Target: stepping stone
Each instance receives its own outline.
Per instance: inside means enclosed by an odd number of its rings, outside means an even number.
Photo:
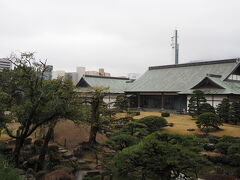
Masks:
[[[79,160],[79,162],[78,160],[79,164],[86,164],[88,162],[84,160]]]
[[[71,152],[67,152],[65,153],[61,156],[67,159],[69,159],[73,157],[73,154]]]
[[[69,159],[72,161],[77,161],[77,157],[74,156]]]
[[[58,152],[61,153],[65,153],[69,151],[65,149],[64,149],[59,149]]]

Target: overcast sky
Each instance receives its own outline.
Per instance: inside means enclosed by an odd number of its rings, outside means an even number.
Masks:
[[[150,66],[155,65],[172,64],[174,61],[172,56],[171,41],[173,30],[177,27],[179,31],[180,55],[180,63],[198,60],[210,60],[240,57],[240,0],[0,0],[0,57],[4,57],[9,56],[11,52],[35,51],[37,57],[43,59],[48,59],[48,63],[53,65],[55,70],[60,70],[75,71],[76,66],[86,66],[88,70],[95,70],[102,66],[107,71],[116,76],[125,75],[130,72],[134,72],[143,73]]]

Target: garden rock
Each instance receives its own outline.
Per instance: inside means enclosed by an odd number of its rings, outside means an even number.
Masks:
[[[71,152],[67,152],[65,153],[61,156],[67,159],[69,159],[73,157],[73,154]]]
[[[215,144],[211,143],[208,143],[204,145],[204,149],[207,151],[214,151],[215,149]]]
[[[79,158],[83,156],[83,151],[81,147],[77,147],[76,150],[75,148],[73,152],[74,156],[79,157]]]
[[[64,149],[59,149],[58,152],[61,153],[65,153],[69,151],[65,149]]]
[[[79,164],[86,164],[88,162],[84,160],[79,160],[79,162],[78,160]]]
[[[69,159],[72,161],[77,161],[77,157],[74,157],[74,156]]]

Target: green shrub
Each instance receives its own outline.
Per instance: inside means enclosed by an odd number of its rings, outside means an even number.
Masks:
[[[167,125],[167,122],[165,118],[157,116],[149,116],[142,118],[136,121],[136,122],[144,124],[147,126],[147,130],[150,132],[158,131],[159,130]]]
[[[169,117],[170,115],[170,113],[166,112],[162,112],[161,115],[163,117]]]
[[[140,115],[140,112],[138,111],[128,111],[127,114],[132,116],[136,116]]]
[[[125,148],[133,145],[138,143],[139,141],[139,139],[137,137],[129,135],[130,134],[121,134],[114,136],[110,138],[110,142],[109,143],[112,147],[112,148],[117,151],[121,150],[120,151]]]
[[[61,165],[57,165],[52,168],[53,171],[58,169],[65,168],[68,166]]]
[[[115,121],[122,122],[128,122],[133,120],[133,118],[131,117],[122,117],[124,118],[120,118]]]
[[[228,160],[226,156],[222,155],[223,156],[207,156],[208,160],[215,164],[220,164],[218,163],[223,164],[228,164]]]
[[[0,151],[5,149],[7,145],[6,142],[2,141],[0,141]]]
[[[228,155],[232,155],[235,154],[240,153],[240,144],[233,144],[229,146],[227,152]]]
[[[231,145],[231,143],[225,142],[221,142],[217,144],[216,147],[216,148],[218,151],[219,152],[223,154],[227,154],[228,153],[228,149]]]
[[[209,104],[210,103],[204,103],[200,104],[200,113],[199,111],[200,114],[204,113],[209,112],[215,113],[215,111],[214,107]]]
[[[196,122],[197,126],[201,129],[203,129],[207,131],[208,133],[210,127],[211,128],[219,129],[219,126],[223,124],[222,123],[219,117],[215,114],[211,112],[205,112],[207,113],[200,114]]]
[[[18,170],[12,167],[6,159],[1,153],[0,156],[0,179],[3,180],[23,180],[22,176],[21,178],[18,171]]]
[[[44,170],[40,171],[38,171],[35,176],[37,180],[40,180],[43,176],[49,172],[50,171]]]
[[[240,145],[240,138],[239,137],[227,136],[222,136],[220,139],[221,142],[225,142],[234,143],[239,143]]]
[[[135,135],[138,134],[137,136],[141,137],[144,136],[148,135],[149,133],[147,129],[147,126],[145,124],[137,122],[138,121],[134,121],[130,122],[123,126],[122,131],[123,132],[129,134],[133,136],[135,133]]]
[[[240,155],[230,155],[228,156],[227,157],[228,163],[230,166],[239,167],[240,165]]]

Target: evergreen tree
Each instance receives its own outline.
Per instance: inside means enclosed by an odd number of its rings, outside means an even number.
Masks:
[[[209,112],[215,113],[215,110],[213,106],[208,103],[202,103],[200,106],[200,113],[199,111],[200,114],[204,113]]]
[[[205,112],[207,113],[200,114],[196,122],[196,124],[198,127],[199,128],[206,131],[207,134],[210,128],[214,128],[218,130],[220,128],[218,127],[222,125],[222,123],[218,116],[214,113],[210,112]]]
[[[199,90],[194,90],[189,101],[188,110],[191,116],[196,116],[200,115],[200,106],[201,104],[206,102],[206,99],[203,91]]]
[[[163,134],[156,132],[146,137],[139,143],[135,145],[125,148],[114,156],[112,165],[111,166],[113,174],[116,179],[126,179],[127,176],[129,180],[130,179],[157,179],[161,180],[182,179],[197,179],[200,171],[202,171],[209,162],[201,156],[199,156],[198,152],[192,150],[192,144],[194,143],[194,139],[189,136],[179,135]],[[185,141],[190,142],[185,145]],[[198,146],[197,143],[194,147]]]
[[[217,114],[222,122],[228,123],[230,120],[230,102],[228,98],[224,98],[221,103],[217,106]]]
[[[122,94],[120,95],[118,95],[114,104],[114,106],[120,110],[127,110],[128,104],[128,100],[126,96],[127,95]]]
[[[30,136],[40,127],[60,118],[69,118],[78,119],[81,113],[81,100],[78,96],[77,92],[74,91],[74,87],[71,82],[63,79],[51,80],[44,80],[46,69],[46,64],[42,62],[37,62],[34,58],[33,53],[23,53],[20,58],[14,55],[9,58],[15,67],[14,70],[5,70],[0,73],[0,107],[2,108],[0,111],[0,127],[4,128],[9,136],[15,140],[14,158],[16,167],[18,167],[22,148],[26,139]],[[9,128],[8,124],[13,122],[19,123],[19,127],[16,128],[16,133]]]
[[[231,109],[230,107],[231,111],[231,120],[236,126],[239,121],[240,123],[240,101],[238,100],[234,101],[231,105]]]

